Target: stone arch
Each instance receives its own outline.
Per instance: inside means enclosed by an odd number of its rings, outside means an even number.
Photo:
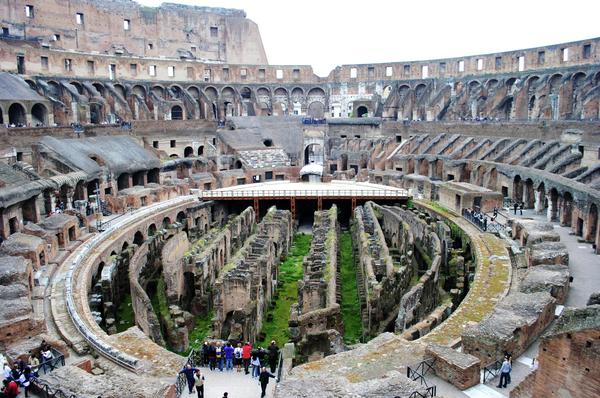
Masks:
[[[117,184],[118,190],[121,190],[126,189],[130,187],[130,174],[128,173],[124,173],[120,174],[117,180]]]
[[[183,111],[182,107],[178,105],[173,105],[170,111],[170,114],[171,120],[183,120]]]
[[[218,98],[218,91],[215,87],[211,86],[207,86],[206,88],[205,86],[204,92],[207,98],[212,101],[216,101]]]
[[[139,98],[144,99],[146,98],[146,88],[141,85],[134,85],[131,90],[133,94],[138,96]]]
[[[197,153],[198,156],[203,156],[204,154],[204,145],[200,145],[198,148]]]
[[[232,100],[235,96],[235,91],[232,87],[228,86],[225,86],[221,91],[221,96],[225,99],[227,99]]]
[[[485,171],[485,167],[483,165],[479,165],[475,170],[476,170],[475,175],[475,179],[474,184],[479,186],[483,186],[484,180]]]
[[[198,87],[194,86],[189,86],[187,89],[187,91],[191,96],[197,100],[200,98],[201,94],[200,95],[200,90]]]
[[[34,104],[31,110],[32,119],[33,125],[37,125],[39,124],[44,125],[48,125],[48,111],[45,105],[40,103],[35,103],[37,104]]]
[[[531,178],[527,178],[524,183],[523,197],[523,201],[525,205],[525,208],[530,209],[534,208],[535,204],[535,200],[534,185],[533,181]]]
[[[8,111],[9,124],[20,125],[24,126],[27,124],[25,107],[21,104],[17,102],[10,104]]]
[[[559,201],[559,194],[557,189],[553,187],[553,188],[550,189],[549,194],[549,206],[548,210],[549,212],[549,221],[556,221],[559,211],[558,205]]]
[[[305,146],[304,152],[304,165],[312,163],[319,164],[323,165],[323,145],[316,143],[312,143]]]
[[[126,90],[124,86],[120,84],[116,83],[118,84],[114,84],[114,89],[122,98],[126,98]]]
[[[61,88],[60,84],[55,81],[50,80],[50,81],[47,82],[48,87],[48,91],[53,95],[59,97],[60,97],[61,93]]]
[[[163,229],[167,229],[171,224],[171,221],[169,217],[164,217],[161,225]]]
[[[92,84],[92,85],[100,95],[102,97],[106,96],[105,95],[105,89],[104,85],[98,82],[96,82]]]
[[[308,92],[307,96],[309,97],[314,96],[318,96],[325,97],[325,93],[323,89],[319,87],[312,87]]]
[[[159,85],[154,85],[151,90],[152,94],[156,97],[161,99],[165,99],[165,90],[163,86]]]
[[[415,96],[417,100],[421,99],[421,98],[424,94],[426,89],[426,85],[421,83],[422,84],[418,84],[415,88]]]
[[[275,89],[274,94],[277,97],[288,97],[288,91],[286,88],[282,87],[279,87]]]
[[[84,89],[81,83],[80,83],[76,81],[71,81],[69,84],[75,88],[80,95],[84,95]]]
[[[356,111],[356,116],[360,118],[363,117],[367,117],[369,112],[368,108],[366,106],[362,105],[358,107]]]
[[[496,79],[492,78],[493,79],[489,79],[485,84],[486,89],[489,90],[493,90],[497,88],[499,83],[500,82]]]
[[[256,94],[262,96],[270,96],[270,90],[266,87],[261,87],[257,89]]]
[[[186,146],[184,150],[184,157],[190,157],[194,155],[194,151],[192,147],[190,146]]]
[[[178,223],[186,225],[187,223],[187,218],[186,214],[182,211],[179,211],[176,216],[176,220]]]
[[[145,240],[142,232],[140,231],[136,231],[136,232],[134,235],[133,244],[140,246],[144,241]]]
[[[580,88],[584,83],[587,76],[584,72],[579,71],[574,74],[572,78],[573,86],[574,89]]]
[[[557,74],[552,75],[550,79],[549,80],[549,87],[550,93],[554,94],[558,94],[560,89],[561,82],[563,77],[563,75],[559,73],[555,73]]]
[[[307,111],[307,114],[311,117],[316,119],[320,119],[324,117],[324,113],[325,109],[323,103],[319,101],[314,101],[309,104]]]

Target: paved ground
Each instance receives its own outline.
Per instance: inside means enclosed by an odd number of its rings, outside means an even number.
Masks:
[[[222,398],[224,392],[228,392],[228,398],[260,398],[261,394],[261,389],[257,379],[253,379],[248,375],[244,375],[243,371],[238,374],[235,370],[229,372],[211,371],[206,368],[201,368],[205,378],[205,398]],[[269,379],[271,380],[268,386],[266,397],[273,397],[273,392],[275,385],[275,379]],[[192,394],[187,394],[187,390],[181,397],[186,398],[197,397],[196,393]]]

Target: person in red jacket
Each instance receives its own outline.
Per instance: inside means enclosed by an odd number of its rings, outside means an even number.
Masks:
[[[251,356],[252,346],[250,342],[246,342],[246,343],[242,348],[242,358],[244,366],[245,374],[249,374],[249,368]]]
[[[18,385],[14,380],[10,380],[10,381],[5,379],[3,382],[4,386],[3,391],[6,395],[9,398],[15,398],[19,395],[20,391],[19,390]]]

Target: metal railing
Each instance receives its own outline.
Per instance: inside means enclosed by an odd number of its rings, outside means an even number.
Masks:
[[[397,189],[393,190],[389,189],[355,190],[313,190],[309,189],[305,190],[270,190],[262,189],[258,190],[250,189],[240,189],[238,190],[216,191],[201,191],[199,195],[201,199],[215,199],[238,198],[246,198],[250,199],[257,198],[281,198],[279,197],[289,198],[334,197],[366,197],[389,198],[404,198],[408,197],[408,191],[401,189]]]
[[[175,382],[176,394],[176,398],[179,398],[185,392],[187,384],[187,380],[185,375],[181,373],[178,373],[177,378]],[[183,366],[185,368],[189,364],[194,368],[197,364],[197,360],[201,355],[201,349],[192,349],[189,354]]]
[[[317,119],[319,118],[303,118],[302,120],[302,124],[309,125],[315,125],[326,124],[327,120],[328,119],[323,118]]]
[[[419,391],[413,391],[409,396],[409,398],[426,397],[436,397],[436,386],[434,385],[429,386],[425,377],[429,371],[433,371],[433,367],[435,363],[436,359],[434,358],[428,358],[413,367],[407,365],[407,378],[408,378],[414,381],[419,381],[421,386],[425,385],[425,392]]]
[[[485,213],[472,213],[467,209],[463,209],[462,215],[466,220],[470,222],[482,231],[494,233],[499,233],[505,229],[505,225],[502,224],[496,221],[492,221]],[[485,218],[482,219],[480,215]]]
[[[495,361],[495,362],[483,368],[482,383],[483,384],[484,384],[488,381],[493,379],[497,376],[499,375],[501,367],[502,367],[502,362],[498,360]]]
[[[47,384],[43,382],[38,379],[31,380],[32,391],[42,398],[79,398],[73,394],[68,394],[59,389],[53,389]]]
[[[56,368],[60,366],[65,366],[65,358],[63,354],[55,349],[50,349],[53,355],[53,359],[46,360],[41,363],[38,368],[38,372],[39,374],[42,370],[45,375],[50,372]]]

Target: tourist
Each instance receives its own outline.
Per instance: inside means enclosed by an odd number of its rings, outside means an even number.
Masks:
[[[11,376],[12,380],[19,380],[21,373],[17,365],[13,365],[13,366],[11,370]]]
[[[215,349],[215,354],[217,366],[221,372],[223,371],[224,363],[223,348],[222,350],[221,343],[217,341]]]
[[[197,370],[194,374],[194,381],[198,397],[199,398],[203,398],[204,396],[204,383],[205,377],[201,374],[200,370]]]
[[[183,374],[186,378],[188,384],[189,390],[189,394],[193,394],[193,389],[195,382],[194,375],[199,369],[192,367],[192,365],[191,364],[187,364],[179,373],[179,374]]]
[[[34,355],[31,354],[31,350],[30,352],[30,355],[28,361],[28,365],[31,369],[34,374],[37,374],[40,362],[38,358]]]
[[[268,349],[268,355],[271,373],[274,373],[277,367],[277,363],[279,358],[279,349],[275,341],[273,340],[270,345]]]
[[[260,362],[260,367],[266,366],[265,365],[265,358],[267,353],[266,352],[262,347],[259,347],[258,350],[257,355]]]
[[[263,367],[259,376],[259,380],[261,387],[261,398],[266,396],[266,389],[269,382],[269,378],[275,378],[275,376],[269,372],[267,370],[265,367]]]
[[[35,378],[35,376],[32,371],[29,367],[26,367],[23,372],[19,379],[19,383],[24,387],[25,395],[26,398],[28,397],[28,395],[30,388],[31,383]]]
[[[3,366],[3,373],[4,379],[11,379],[12,377],[12,370],[8,362],[5,362]]]
[[[249,374],[249,370],[250,362],[251,358],[252,346],[250,342],[246,342],[242,349],[242,358],[244,366],[245,374]]]
[[[260,371],[260,360],[258,356],[258,351],[253,351],[251,359],[252,371],[252,378],[259,377]]]
[[[514,202],[513,207],[514,211],[514,215],[518,214],[516,213],[518,208],[518,203],[516,202]]]
[[[525,203],[521,202],[519,207],[520,215],[523,215],[523,212],[524,204]]]
[[[227,371],[233,371],[233,365],[234,349],[231,344],[231,343],[228,342],[224,348],[223,348],[225,360],[226,368]]]
[[[13,380],[8,380],[6,379],[2,381],[4,386],[3,391],[6,395],[9,398],[15,398],[19,395],[20,391],[19,392],[18,384]]]
[[[228,392],[224,392],[224,393],[222,398],[228,398]]]
[[[215,369],[216,365],[216,348],[214,344],[216,344],[213,342],[209,345],[208,350],[208,354],[209,368],[212,372]]]
[[[239,342],[234,350],[234,364],[236,369],[238,373],[241,372],[242,362],[242,358],[243,352],[241,344]]]
[[[208,360],[210,348],[209,343],[206,341],[204,341],[201,352],[201,358],[202,366],[207,366],[209,362]]]
[[[500,370],[501,371],[499,383],[497,387],[498,388],[506,388],[508,383],[508,379],[510,378],[511,366],[509,360],[509,358],[505,356],[505,357]]]

